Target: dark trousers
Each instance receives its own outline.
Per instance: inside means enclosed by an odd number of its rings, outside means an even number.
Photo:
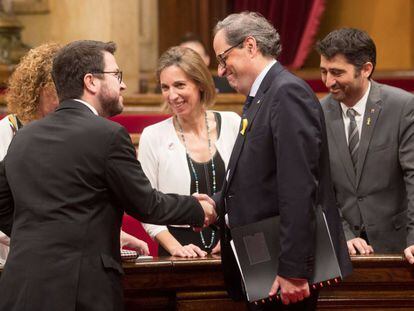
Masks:
[[[248,302],[248,309],[252,311],[265,311],[269,310],[292,311],[311,311],[316,310],[319,293],[319,291],[312,291],[311,296],[307,298],[300,302],[292,304],[285,305],[279,300],[256,305]]]

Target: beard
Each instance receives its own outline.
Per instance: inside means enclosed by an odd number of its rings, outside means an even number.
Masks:
[[[110,92],[106,87],[101,94],[98,95],[99,101],[101,105],[102,111],[103,116],[107,117],[111,117],[119,114],[123,111],[123,107],[122,98],[120,95],[114,94],[116,92]]]

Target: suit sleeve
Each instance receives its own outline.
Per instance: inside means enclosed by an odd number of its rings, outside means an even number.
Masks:
[[[8,236],[10,236],[12,228],[13,221],[14,203],[11,191],[7,180],[5,168],[5,162],[1,160],[0,165],[0,231],[2,231]]]
[[[284,277],[301,278],[310,278],[312,274],[314,253],[314,210],[319,177],[319,162],[322,138],[321,134],[322,128],[320,120],[321,108],[319,103],[311,91],[299,83],[291,83],[280,88],[274,96],[274,101],[271,108],[271,123],[276,161],[277,196],[281,222],[280,233],[281,254],[279,258],[279,270],[278,274]]]
[[[408,207],[407,214],[408,219],[407,226],[407,246],[414,245],[414,97],[410,95],[409,98],[404,106],[403,112],[401,117],[400,128],[399,160],[402,170],[403,170],[407,194]]]
[[[125,129],[121,127],[114,133],[109,147],[106,172],[107,183],[117,202],[129,215],[141,221],[157,224],[188,224],[199,227],[203,226],[204,216],[203,209],[196,199],[190,196],[184,196],[173,194],[164,194],[153,189],[149,181],[143,171],[140,164],[136,158],[135,150]]]
[[[158,167],[159,159],[155,150],[154,149],[156,142],[156,138],[151,136],[151,135],[148,131],[144,129],[140,139],[138,154],[138,159],[140,163],[145,174],[149,180],[153,188],[158,189]],[[156,225],[146,223],[142,223],[143,227],[153,240],[160,232],[168,230],[166,226]]]

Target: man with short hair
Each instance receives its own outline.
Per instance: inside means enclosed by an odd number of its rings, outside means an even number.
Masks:
[[[0,310],[123,310],[122,295],[119,232],[124,211],[142,221],[161,224],[190,224],[198,227],[209,224],[215,220],[215,212],[210,201],[201,195],[198,203],[195,197],[163,194],[152,189],[135,156],[135,150],[125,129],[121,126],[104,118],[120,113],[123,107],[121,93],[126,87],[122,80],[122,74],[113,55],[116,49],[115,43],[84,40],[71,43],[62,48],[54,59],[52,73],[60,103],[56,111],[37,121],[32,122],[17,132],[10,146],[4,162],[0,162],[0,229],[12,237],[9,256],[0,280]]]
[[[268,303],[257,308],[277,310],[316,310],[317,293],[311,294],[308,283],[313,274],[314,252],[314,208],[318,205],[322,206],[326,214],[331,231],[333,241],[344,277],[351,272],[351,266],[341,225],[338,210],[335,205],[329,174],[329,161],[323,112],[317,99],[307,83],[288,72],[276,59],[281,51],[279,34],[269,22],[258,13],[245,12],[230,15],[216,25],[213,45],[217,56],[219,75],[226,77],[232,87],[240,93],[250,97],[245,103],[242,126],[229,162],[227,178],[222,190],[220,198],[216,198],[220,207],[222,258],[224,275],[229,295],[236,300],[245,296],[242,290],[240,275],[234,256],[230,248],[231,233],[228,229],[259,221],[280,214],[280,240],[281,250],[279,260],[278,273],[272,286],[269,290],[269,296],[275,296],[280,288],[282,304],[292,304],[287,307],[278,302]],[[255,305],[249,305],[250,309],[255,309]]]
[[[330,157],[330,163],[337,203],[341,211],[343,225],[350,254],[388,253],[405,252],[407,259],[413,264],[414,239],[414,98],[412,94],[397,88],[377,83],[371,79],[376,63],[376,45],[366,32],[356,29],[344,28],[333,31],[316,44],[321,57],[320,67],[322,79],[330,93],[322,102],[326,120]]]

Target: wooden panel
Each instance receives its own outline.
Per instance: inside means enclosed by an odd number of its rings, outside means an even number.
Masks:
[[[210,256],[206,258],[192,259],[183,259],[171,257],[162,257],[143,261],[124,263],[125,274],[123,281],[126,310],[246,310],[244,303],[234,302],[229,299],[225,291],[220,256]],[[414,310],[414,268],[400,255],[372,255],[368,256],[354,256],[352,260],[354,267],[354,271],[352,275],[342,282],[333,286],[324,288],[320,292],[317,310]]]
[[[172,258],[157,258],[148,262],[140,262],[136,264],[125,264],[126,275],[124,279],[125,293],[128,303],[127,310],[132,310],[129,306],[139,306],[144,310],[155,308],[167,310],[246,310],[244,304],[231,301],[225,293],[223,279],[219,257],[211,257],[204,259],[176,259]],[[318,305],[318,310],[407,310],[414,309],[414,270],[401,255],[374,255],[370,256],[353,256],[354,273],[343,282],[321,290]]]
[[[221,19],[227,15],[227,1],[217,0],[159,0],[159,56],[170,47],[178,44],[185,33],[189,32],[193,33],[201,38],[211,57],[211,67],[215,69],[216,65],[213,55],[214,55],[212,47],[212,30],[218,20]]]
[[[322,19],[319,31],[317,35],[317,39],[321,39],[333,30],[343,27],[352,27],[361,29],[367,31],[373,39],[377,47],[377,69],[400,70],[411,70],[414,66],[414,7],[413,0],[366,0],[362,1],[356,0],[332,0],[326,2],[326,10]],[[319,56],[314,50],[309,56],[305,64],[306,68],[319,68]]]

